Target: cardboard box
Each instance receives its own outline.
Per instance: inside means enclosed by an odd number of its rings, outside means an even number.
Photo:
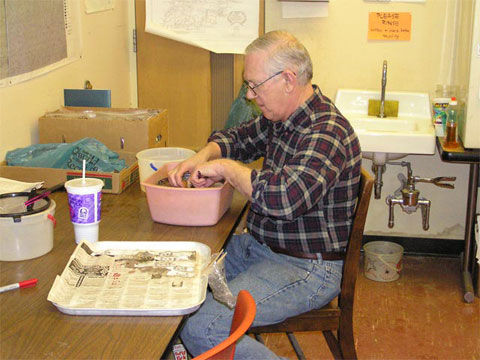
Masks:
[[[126,161],[127,168],[117,173],[87,171],[86,176],[100,178],[106,184],[101,192],[119,194],[140,177],[136,155],[139,151],[150,148],[167,146],[168,119],[166,110],[69,107],[64,107],[54,112],[48,113],[39,119],[39,143],[49,143],[74,142],[87,137],[94,138],[101,142],[111,150],[117,152],[120,158]],[[4,161],[0,166],[0,177],[21,181],[30,182],[44,181],[47,188],[65,181],[82,176],[82,170],[8,166]]]
[[[76,178],[82,177],[82,170],[59,169],[53,168],[26,167],[16,166],[8,166],[4,160],[0,165],[0,177],[8,178],[14,180],[29,182],[37,182],[44,181],[44,187],[51,187],[57,184]],[[87,171],[85,176],[98,178],[104,181],[104,185],[102,192],[107,193],[120,194],[129,186],[138,180],[139,176],[138,163],[136,159],[136,153],[130,153],[117,151],[121,159],[126,159],[127,168],[117,173],[101,172],[93,172]]]
[[[48,113],[39,118],[39,143],[59,143],[64,142],[71,143],[87,137],[95,138],[113,151],[121,151],[135,153],[149,148],[160,147],[166,147],[168,142],[168,121],[167,110],[136,109],[95,108],[77,107],[64,107],[56,111]]]

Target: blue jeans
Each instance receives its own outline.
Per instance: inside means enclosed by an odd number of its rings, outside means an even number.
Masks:
[[[302,259],[272,252],[267,246],[260,243],[248,234],[233,236],[226,248],[225,268],[228,285],[235,298],[241,289],[245,289],[250,292],[256,301],[257,311],[253,326],[259,326],[281,322],[287,318],[317,308],[323,307],[339,294],[342,272],[342,261],[330,261]],[[204,303],[197,312],[190,316],[181,334],[182,341],[192,355],[196,356],[210,349],[228,337],[233,313],[228,307],[213,299],[213,295],[209,292]],[[243,336],[236,344],[235,359],[279,359],[279,357],[266,347],[249,336]]]

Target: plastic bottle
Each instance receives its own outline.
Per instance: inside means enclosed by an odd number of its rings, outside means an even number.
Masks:
[[[446,147],[455,147],[458,145],[457,140],[457,130],[458,104],[456,98],[452,97],[449,103],[447,110],[446,129],[446,133],[444,145]]]
[[[444,136],[445,132],[446,118],[446,110],[448,106],[452,96],[456,96],[456,87],[452,85],[437,85],[436,87],[435,96],[433,100],[433,110],[434,122],[438,127],[442,126],[442,130],[437,134],[440,136]]]

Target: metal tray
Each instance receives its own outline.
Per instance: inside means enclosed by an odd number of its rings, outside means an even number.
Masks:
[[[208,276],[201,271],[210,263],[211,252],[209,246],[196,242],[155,242],[102,241],[95,243],[81,242],[73,253],[61,275],[57,277],[50,291],[48,298],[61,312],[69,315],[120,316],[170,316],[183,315],[193,312],[198,309],[205,299],[208,280]],[[138,277],[146,278],[143,288],[141,280],[134,291],[125,284],[114,289],[119,292],[118,303],[113,297],[109,297],[112,306],[101,305],[106,302],[101,298],[114,287],[113,278],[119,274],[124,275],[122,281],[137,281]],[[165,270],[165,261],[172,265],[171,258],[163,256],[171,252],[173,254],[195,252],[195,271],[184,277],[184,273],[178,270],[188,267],[176,266],[176,262],[184,261],[191,262],[191,258],[181,260],[181,256],[173,255],[174,259],[173,266]],[[146,293],[143,304],[137,306],[124,300],[125,296],[138,298],[135,293]],[[93,300],[82,303],[71,299],[87,297],[81,295],[88,290],[88,296]],[[74,294],[69,301],[59,301],[58,294],[63,295],[65,293]],[[103,265],[109,261],[116,266],[96,266],[96,257],[104,259],[97,261]],[[138,263],[138,257],[132,262],[132,256],[145,256],[151,261],[147,263],[144,258]],[[91,270],[103,268],[99,273],[91,275]],[[148,295],[154,288],[159,296]],[[122,262],[130,266],[128,272],[122,266]],[[94,286],[90,286],[85,283],[90,280]],[[83,275],[78,272],[84,271],[88,275]],[[157,297],[169,298],[164,301]],[[183,283],[175,286],[174,282]],[[122,302],[129,305],[122,307]],[[78,260],[83,258],[83,263]]]

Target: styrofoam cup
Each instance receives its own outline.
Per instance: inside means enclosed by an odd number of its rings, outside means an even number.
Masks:
[[[70,216],[71,220],[74,225],[75,237],[77,244],[84,240],[94,242],[98,241],[98,228],[101,217],[101,207],[102,189],[104,185],[102,180],[94,178],[78,178],[65,182],[64,186],[68,194],[68,201],[70,212]]]
[[[81,241],[96,242],[98,241],[99,229],[99,222],[95,222],[97,223],[87,224],[79,224],[73,223],[76,243],[79,244]]]

